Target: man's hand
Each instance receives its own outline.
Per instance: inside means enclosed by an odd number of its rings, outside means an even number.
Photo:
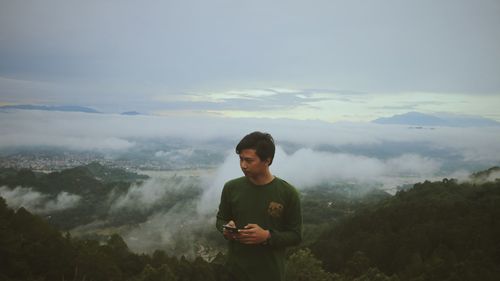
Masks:
[[[226,239],[231,240],[238,240],[236,239],[239,235],[239,233],[234,233],[230,232],[225,229],[223,229],[223,234]],[[234,227],[236,228],[235,222],[232,220],[225,225],[232,227]]]
[[[262,229],[259,225],[255,224],[247,224],[244,229],[241,230],[236,238],[238,241],[244,244],[260,244],[265,242],[270,236],[270,232],[267,230]]]

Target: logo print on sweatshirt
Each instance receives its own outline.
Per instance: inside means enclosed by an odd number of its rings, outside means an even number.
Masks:
[[[275,202],[270,202],[268,209],[268,213],[271,217],[276,218],[280,218],[282,215],[284,208],[282,204]]]

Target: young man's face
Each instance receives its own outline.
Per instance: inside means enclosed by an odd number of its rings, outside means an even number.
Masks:
[[[250,177],[255,177],[263,174],[267,171],[269,160],[263,161],[258,157],[255,149],[242,149],[239,154],[240,160],[240,167],[245,175],[245,176]]]

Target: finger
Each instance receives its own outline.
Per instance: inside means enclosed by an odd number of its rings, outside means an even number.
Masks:
[[[247,237],[241,237],[237,240],[242,243],[247,244],[252,241],[253,241],[253,238]]]
[[[245,227],[245,229],[249,229],[258,227],[258,225],[256,224],[247,224]]]
[[[243,238],[243,240],[250,239],[254,236],[247,234],[243,235],[241,235],[238,237],[241,241]]]
[[[256,232],[256,229],[254,228],[243,228],[245,229],[241,229],[240,232],[248,233],[252,233]]]
[[[247,239],[249,240],[240,240],[241,243],[246,244],[256,244],[256,241],[252,239]]]
[[[243,229],[238,232],[241,234],[248,235],[253,233],[255,232],[251,229]]]

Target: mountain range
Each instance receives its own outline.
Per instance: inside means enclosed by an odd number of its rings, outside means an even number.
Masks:
[[[372,123],[386,125],[398,125],[421,126],[467,127],[500,127],[500,122],[479,116],[451,114],[447,113],[428,114],[417,112],[407,112],[407,113],[396,115],[389,117],[381,117],[370,122]],[[11,110],[33,110],[54,111],[73,112],[96,113],[103,113],[89,107],[70,105],[59,106],[33,105],[26,104],[24,105],[12,105],[0,106],[0,111]],[[142,114],[136,111],[128,111],[126,112],[122,112],[121,115],[126,115],[133,116]]]
[[[407,125],[414,126],[434,126],[457,127],[496,127],[500,126],[500,122],[490,119],[478,116],[447,114],[426,114],[418,112],[410,112],[390,117],[379,118],[372,121],[372,123],[381,124]]]
[[[0,111],[17,110],[34,110],[49,111],[72,112],[95,113],[103,113],[99,111],[89,107],[73,105],[54,106],[40,105],[35,105],[26,104],[22,105],[12,105],[0,106]],[[142,113],[135,111],[127,111],[119,114],[124,115],[134,116],[137,115],[142,115]]]
[[[62,106],[58,106],[36,105],[8,105],[6,106],[0,106],[0,110],[31,110],[54,111],[73,112],[96,113],[100,113],[100,112],[92,108],[81,106],[66,105]]]

